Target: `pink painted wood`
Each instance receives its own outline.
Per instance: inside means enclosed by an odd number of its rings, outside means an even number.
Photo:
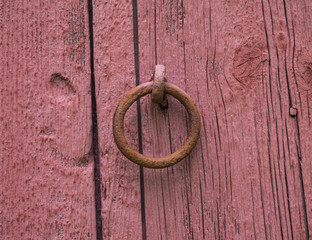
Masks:
[[[155,64],[164,64],[167,69],[167,80],[185,90],[196,102],[202,117],[202,128],[200,140],[191,155],[179,164],[168,169],[158,170],[144,169],[146,228],[147,239],[308,239],[312,231],[311,134],[312,134],[310,109],[312,104],[311,85],[311,32],[312,4],[308,1],[215,1],[157,1],[139,1],[138,11],[139,15],[140,69],[141,81],[147,81]],[[142,102],[143,142],[143,154],[150,156],[164,156],[176,150],[183,142],[186,137],[188,122],[185,109],[170,97],[168,110],[160,110],[157,105],[152,104],[149,97]],[[293,108],[297,108],[297,115],[290,116],[289,111]]]
[[[312,200],[311,125],[312,83],[311,58],[312,4],[307,0],[235,1],[200,0],[196,1],[138,1],[139,56],[133,52],[133,6],[130,1],[94,1],[94,59],[101,170],[101,184],[103,239],[164,239],[309,239],[311,234]],[[1,61],[0,110],[0,178],[0,239],[96,239],[95,227],[90,80],[87,4],[85,0],[57,1],[29,1],[20,0],[0,2]],[[135,85],[135,73],[140,74],[141,82],[149,81],[155,64],[165,64],[167,71],[167,80],[185,90],[195,101],[201,114],[202,126],[200,140],[190,156],[175,166],[160,170],[143,169],[144,187],[140,182],[140,168],[121,155],[113,141],[112,118],[120,97]],[[169,97],[169,109],[163,110],[151,102],[151,95],[141,99],[143,153],[149,156],[165,156],[180,147],[186,137],[189,124],[186,112],[177,101]],[[126,137],[134,148],[138,150],[138,116],[135,104],[126,116]],[[134,57],[140,57],[139,72],[135,72]]]
[[[98,121],[99,131],[99,146],[101,167],[102,205],[103,239],[140,239],[142,235],[140,195],[140,178],[139,167],[128,160],[120,153],[115,144],[112,131],[113,115],[118,102],[123,94],[135,86],[135,76],[133,46],[133,36],[132,5],[131,1],[121,1],[112,2],[94,1],[94,17],[95,73]],[[137,117],[136,107],[134,104],[126,114],[125,123],[125,135],[134,148],[138,150]]]
[[[95,222],[93,172],[93,162],[91,154],[91,111],[88,22],[87,2],[83,0],[59,1],[0,1],[0,83],[0,190],[0,239],[95,239]]]

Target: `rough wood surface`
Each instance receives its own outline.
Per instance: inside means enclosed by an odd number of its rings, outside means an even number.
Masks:
[[[305,0],[218,1],[214,0],[182,1],[138,1],[139,52],[133,52],[134,34],[136,27],[133,12],[136,1],[93,1],[94,37],[94,61],[101,170],[101,183],[103,239],[309,239],[312,231],[312,165],[311,158],[312,50],[312,2]],[[90,79],[87,4],[85,0],[57,1],[17,1],[0,1],[0,84],[0,233],[1,239],[95,239],[95,220],[92,145]],[[165,64],[167,80],[185,90],[195,101],[200,111],[202,128],[199,142],[189,157],[173,167],[160,170],[143,169],[144,187],[140,174],[140,168],[121,155],[113,141],[112,120],[115,108],[121,96],[135,86],[135,73],[142,82],[149,81],[155,64]],[[148,156],[165,156],[176,150],[186,138],[189,125],[186,110],[174,99],[169,96],[169,109],[162,110],[152,102],[150,94],[141,100],[143,153]],[[136,105],[126,115],[125,130],[127,139],[135,149],[139,149],[138,134],[140,127]],[[134,57],[139,57],[140,63],[135,72]]]
[[[93,161],[91,149],[91,112],[89,46],[87,4],[85,0],[57,1],[19,1],[0,1],[0,8],[0,120],[0,235],[2,239],[95,239],[94,187],[93,182]]]
[[[144,169],[146,228],[147,239],[309,239],[312,229],[311,221],[312,214],[311,117],[310,109],[312,104],[311,85],[311,29],[312,6],[310,1],[299,0],[219,1],[215,0],[205,1],[162,1],[139,1],[138,7],[139,21],[140,76],[142,82],[147,81],[156,63],[166,65],[167,80],[185,90],[196,102],[202,117],[202,126],[201,137],[196,147],[189,157],[175,166],[161,170]],[[186,110],[170,97],[168,110],[161,110],[147,97],[142,102],[143,154],[150,156],[165,156],[180,147],[187,135],[188,123]]]
[[[102,184],[101,188],[102,202],[103,239],[140,239],[142,236],[140,192],[140,177],[139,166],[126,159],[119,151],[114,141],[112,129],[114,111],[121,97],[135,85],[135,71],[134,62],[132,5],[131,1],[122,0],[117,2],[95,1],[93,6],[94,12],[94,24],[95,82],[97,102],[97,108],[99,135],[99,142],[100,164]],[[137,118],[136,103],[129,109],[125,119],[125,134],[132,147],[138,148]]]

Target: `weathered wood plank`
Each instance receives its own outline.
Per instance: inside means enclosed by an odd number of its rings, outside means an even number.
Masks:
[[[311,54],[308,48],[311,42],[311,4],[307,1],[195,1],[194,2],[180,1],[140,1],[138,9],[139,15],[140,69],[141,81],[147,81],[155,64],[160,63],[166,65],[168,81],[177,85],[189,93],[196,102],[202,117],[202,126],[201,137],[190,157],[173,167],[162,170],[144,170],[147,239],[253,239],[281,239],[285,238],[308,239],[311,228],[309,221],[311,217],[311,116],[310,112],[311,98]],[[162,156],[174,151],[182,144],[187,132],[187,117],[182,107],[170,98],[168,110],[162,111],[148,99],[142,101],[143,153],[150,156]],[[289,116],[290,108],[298,108],[297,116]]]
[[[99,142],[101,178],[102,208],[103,234],[103,239],[140,239],[142,236],[141,213],[140,190],[140,176],[139,167],[128,160],[120,153],[115,144],[112,131],[112,123],[114,111],[121,97],[135,85],[135,69],[134,64],[132,3],[124,0],[116,2],[94,1],[94,33],[95,73],[98,124],[99,130]],[[133,105],[126,116],[125,131],[129,141],[136,148],[138,148],[137,118],[136,105]]]
[[[83,0],[59,1],[0,1],[0,44],[1,48],[0,61],[1,82],[0,89],[0,133],[1,137],[0,152],[0,239],[95,239],[95,226],[93,164],[91,140],[91,115],[90,70],[87,3]]]
[[[304,222],[306,238],[311,238],[312,230],[312,174],[311,170],[312,149],[311,137],[312,135],[311,118],[312,92],[312,72],[311,68],[312,60],[312,52],[310,48],[312,41],[312,21],[312,3],[309,1],[289,1],[288,3],[284,2],[284,8],[287,14],[287,18],[285,17],[287,33],[289,30],[288,39],[288,44],[285,50],[286,54],[286,63],[289,70],[290,80],[290,90],[292,98],[290,104],[292,108],[296,108],[298,112],[293,122],[296,130],[296,146],[297,154],[296,159],[299,168],[302,199],[301,199],[303,206],[302,217]],[[280,35],[278,40],[281,40]]]

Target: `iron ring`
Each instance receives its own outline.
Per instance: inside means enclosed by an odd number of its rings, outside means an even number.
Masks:
[[[113,134],[117,146],[124,156],[135,163],[148,168],[163,168],[171,166],[177,163],[187,156],[188,156],[195,146],[199,137],[200,129],[200,116],[197,107],[191,98],[182,90],[176,86],[167,82],[164,83],[164,92],[178,99],[184,106],[188,113],[191,125],[187,138],[183,145],[175,152],[167,156],[152,158],[139,153],[130,147],[124,135],[124,118],[127,111],[134,102],[140,98],[152,92],[153,86],[153,82],[146,82],[130,90],[119,102],[113,118]]]

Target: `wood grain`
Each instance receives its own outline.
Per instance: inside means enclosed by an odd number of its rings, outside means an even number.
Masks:
[[[139,53],[133,51],[133,6],[130,1],[94,1],[94,58],[101,169],[101,182],[103,239],[184,239],[309,239],[312,228],[311,222],[312,208],[311,134],[312,74],[311,29],[312,3],[303,0],[215,1],[138,1]],[[87,3],[83,0],[71,0],[65,4],[60,1],[0,1],[1,56],[0,117],[1,142],[0,147],[0,239],[95,239],[95,224],[93,166],[91,132],[90,59],[87,20]],[[140,169],[121,155],[113,141],[112,130],[112,117],[120,97],[135,85],[134,57],[140,57],[140,66],[136,73],[142,82],[149,81],[155,64],[164,64],[167,69],[167,80],[185,90],[195,101],[202,117],[202,128],[200,140],[191,155],[176,166],[161,170],[144,169],[144,189],[140,177]],[[146,96],[141,100],[143,139],[143,154],[150,156],[165,156],[178,149],[186,138],[189,126],[186,110],[174,99],[169,96],[169,108],[163,111]],[[138,114],[135,104],[127,114],[125,127],[127,138],[134,148],[138,149]],[[141,210],[142,195],[145,201]]]
[[[0,133],[1,137],[0,152],[0,239],[95,239],[95,224],[93,170],[93,164],[91,140],[91,112],[89,47],[87,2],[83,0],[59,1],[0,1],[0,44],[1,48],[0,59]]]
[[[165,64],[167,71],[167,80],[185,90],[196,102],[202,117],[202,128],[200,140],[190,156],[180,163],[168,169],[158,170],[144,169],[146,226],[147,239],[309,239],[312,226],[311,221],[311,127],[311,52],[308,47],[311,43],[311,20],[312,6],[309,1],[272,0],[252,1],[164,1],[140,1],[138,6],[139,22],[140,72],[141,82],[148,81],[155,64]],[[143,154],[150,156],[164,156],[176,150],[186,138],[188,123],[186,112],[174,99],[169,98],[169,110],[160,110],[148,97],[142,100]],[[292,112],[297,108],[297,114],[290,117],[290,108]]]
[[[106,1],[94,1],[93,7],[94,11],[94,51],[95,55],[94,68],[97,105],[97,110],[99,134],[99,150],[100,156],[102,207],[103,235],[103,239],[140,239],[142,235],[140,189],[140,178],[139,167],[124,157],[119,151],[114,141],[112,129],[114,111],[121,97],[135,85],[135,69],[134,65],[132,3],[128,1],[123,0],[118,2]],[[134,149],[138,149],[138,134],[136,105],[135,104],[129,109],[125,119],[125,134],[129,142]]]

